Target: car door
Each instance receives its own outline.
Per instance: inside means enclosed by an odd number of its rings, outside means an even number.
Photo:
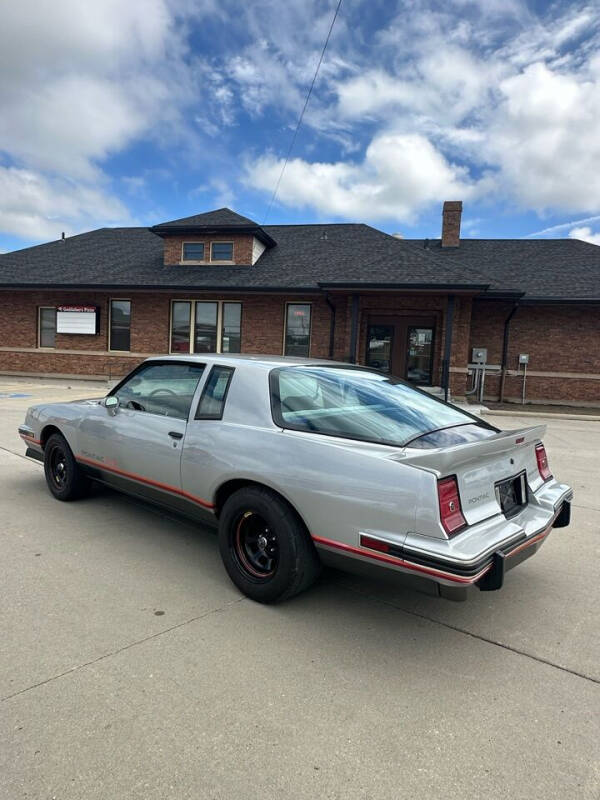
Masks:
[[[181,457],[191,406],[205,365],[172,361],[145,363],[116,387],[108,396],[116,396],[119,402],[113,411],[99,404],[81,423],[79,434],[80,452],[77,458],[93,470],[97,470],[102,479],[118,487],[159,502],[179,508],[185,497],[181,484]]]

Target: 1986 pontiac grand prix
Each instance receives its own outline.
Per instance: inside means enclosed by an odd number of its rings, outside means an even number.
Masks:
[[[553,528],[569,525],[572,490],[552,477],[542,439],[544,426],[505,432],[404,382],[372,370],[341,363],[252,356],[199,355],[152,358],[142,363],[103,399],[38,405],[29,409],[19,432],[31,456],[43,460],[48,488],[58,500],[72,500],[85,494],[94,480],[217,525],[220,552],[229,577],[249,598],[266,603],[284,600],[312,585],[323,563],[351,570],[375,570],[447,598],[462,599],[473,585],[482,590],[500,589],[506,571],[537,551]]]

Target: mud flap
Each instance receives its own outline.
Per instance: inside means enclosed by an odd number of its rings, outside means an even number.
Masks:
[[[506,557],[504,553],[498,551],[493,554],[491,569],[480,579],[477,585],[481,591],[492,591],[501,589],[504,581],[505,567],[505,563]]]
[[[568,501],[564,501],[562,506],[553,524],[553,528],[559,528],[566,527],[570,524],[571,510],[571,503]]]

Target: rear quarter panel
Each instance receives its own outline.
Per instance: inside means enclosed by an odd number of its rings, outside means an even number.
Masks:
[[[301,516],[311,534],[357,545],[359,531],[375,533],[379,531],[401,543],[409,530],[414,530],[419,487],[419,470],[382,457],[381,449],[349,447],[330,437],[198,419],[188,425],[182,461],[183,490],[213,500],[221,484],[233,479],[245,479],[261,483],[277,491],[290,502]]]

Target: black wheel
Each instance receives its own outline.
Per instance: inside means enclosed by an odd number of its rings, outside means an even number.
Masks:
[[[51,493],[59,500],[66,501],[77,499],[88,493],[90,486],[90,482],[77,463],[67,442],[61,434],[54,434],[49,437],[44,448],[44,468],[47,485]]]
[[[257,602],[274,603],[287,599],[309,587],[318,577],[321,567],[317,552],[303,524],[295,512],[279,495],[264,487],[250,486],[235,492],[226,502],[219,519],[219,548],[226,569],[232,581],[246,595]]]

